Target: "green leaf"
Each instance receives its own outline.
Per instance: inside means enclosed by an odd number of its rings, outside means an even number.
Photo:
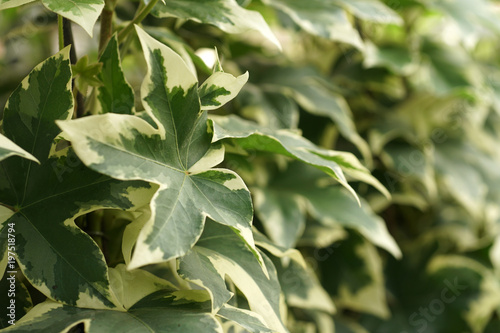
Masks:
[[[184,257],[180,259],[179,271],[185,278],[205,288],[209,288],[213,298],[213,304],[221,304],[223,300],[215,297],[227,293],[224,281],[226,274],[236,286],[240,289],[247,299],[251,310],[259,314],[265,321],[268,327],[274,331],[281,332],[287,332],[280,318],[279,304],[280,288],[272,262],[264,254],[263,256],[267,270],[266,275],[252,253],[239,238],[227,227],[214,223],[207,223],[202,236],[193,249]]]
[[[0,233],[0,249],[6,252],[7,233],[15,235],[15,250],[17,262],[29,282],[48,297],[66,304],[90,307],[114,307],[114,300],[108,289],[107,267],[103,255],[92,239],[75,225],[74,218],[94,210],[104,208],[116,208],[127,209],[147,203],[148,185],[142,182],[121,182],[96,173],[85,167],[70,149],[59,151],[54,158],[49,156],[54,139],[60,131],[55,123],[55,119],[69,119],[73,111],[73,102],[71,90],[71,71],[69,59],[69,47],[49,58],[34,69],[12,94],[5,109],[3,122],[6,136],[38,159],[41,165],[29,160],[16,158],[6,159],[0,163],[0,201],[3,205],[14,208],[15,213],[4,223]],[[16,231],[9,232],[9,227]]]
[[[6,137],[0,133],[0,161],[8,157],[13,156],[20,156],[27,159],[37,162],[39,161],[35,158],[35,157],[18,146]]]
[[[219,144],[211,145],[211,137],[207,127],[207,113],[201,110],[196,79],[178,55],[170,49],[152,38],[139,28],[137,28],[148,65],[148,72],[142,86],[143,103],[147,113],[158,128],[153,127],[141,118],[130,115],[106,114],[65,122],[59,122],[85,164],[95,170],[115,178],[125,180],[141,179],[160,185],[150,204],[152,214],[139,233],[129,268],[165,261],[185,254],[194,244],[201,234],[207,215],[218,222],[232,227],[247,243],[257,257],[259,256],[254,246],[251,229],[252,205],[249,191],[239,176],[230,170],[211,168],[222,161],[225,152]]]
[[[199,94],[201,102],[201,106],[202,110],[213,110],[222,106],[234,98],[239,92],[248,79],[248,72],[237,77],[227,73],[221,72],[214,72],[199,88]]]
[[[73,75],[75,79],[75,84],[78,90],[84,95],[88,94],[87,93],[88,86],[98,87],[103,84],[96,76],[101,72],[102,68],[102,64],[98,63],[88,65],[88,55],[80,58],[76,64],[72,66]]]
[[[36,1],[34,0],[0,0],[0,10],[16,7],[32,2]]]
[[[72,307],[49,301],[44,302],[36,306],[14,326],[9,327],[5,332],[26,332],[37,333],[65,331],[79,323],[84,323],[86,332],[92,333],[109,332],[116,330],[124,332],[143,332],[174,333],[195,332],[222,333],[222,328],[214,316],[206,312],[206,306],[201,302],[193,301],[197,291],[185,291],[184,293],[176,292],[172,293],[164,292],[153,294],[143,299],[127,312],[108,310],[98,310]]]
[[[93,28],[95,23],[100,15],[102,10],[104,7],[104,0],[73,0],[69,1],[65,0],[40,0],[46,8],[78,24],[92,37],[93,35]]]
[[[102,70],[98,76],[103,85],[98,88],[98,98],[102,113],[134,114],[134,93],[131,87],[126,80],[121,65],[120,55],[119,54],[116,33],[110,40],[106,48],[100,57],[99,61],[102,62]]]
[[[290,131],[282,130],[274,130],[262,127],[252,122],[244,120],[234,115],[229,116],[211,116],[214,133],[212,141],[216,142],[220,140],[233,138],[243,148],[275,153],[283,155],[303,162],[319,169],[336,179],[341,184],[348,189],[355,198],[358,198],[355,192],[348,183],[344,175],[343,170],[349,173],[357,179],[360,179],[373,185],[383,193],[390,196],[387,191],[375,178],[371,176],[368,170],[362,166],[355,156],[349,153],[323,149],[316,146],[305,138]]]
[[[401,17],[395,12],[381,1],[379,0],[333,0],[334,2],[350,11],[356,16],[363,19],[379,23],[388,23],[402,25],[403,21]]]
[[[177,17],[185,20],[189,19],[200,23],[211,24],[228,33],[237,34],[253,30],[258,32],[280,49],[281,45],[263,18],[260,13],[242,8],[238,4],[235,0],[206,0],[201,2],[196,0],[170,0],[163,4],[157,4],[152,13],[159,17]]]
[[[363,49],[363,42],[357,30],[353,28],[344,10],[339,6],[330,1],[316,0],[309,0],[305,2],[302,0],[264,0],[264,3],[274,7],[285,14],[304,30],[312,34],[335,41],[347,43],[352,45],[361,50]]]

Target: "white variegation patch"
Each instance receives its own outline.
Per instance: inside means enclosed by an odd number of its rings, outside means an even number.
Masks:
[[[40,163],[35,157],[17,145],[9,139],[3,135],[1,133],[0,135],[0,160],[1,160],[8,157],[17,155],[30,160]]]
[[[176,87],[182,88],[185,92],[198,83],[196,76],[194,75],[181,57],[171,49],[150,36],[142,29],[136,25],[136,30],[140,40],[141,44],[146,55],[145,57],[149,73],[155,70],[151,61],[151,55],[155,50],[159,50],[163,58],[163,64],[170,77],[175,77],[175,80],[167,80],[166,85],[167,89],[171,91]],[[141,92],[142,96],[147,96],[150,90],[151,82],[148,74],[141,87]]]
[[[122,305],[124,309],[128,309],[141,299],[146,296],[160,290],[170,289],[173,290],[177,289],[173,284],[146,271],[138,269],[129,272],[124,264],[120,264],[113,268],[109,268],[110,287],[113,294],[117,297],[118,304]]]
[[[196,250],[206,256],[221,275],[222,279],[227,274],[235,284],[245,295],[250,304],[250,308],[261,315],[264,319],[269,327],[278,332],[284,333],[289,332],[283,325],[279,316],[275,311],[269,301],[268,296],[264,294],[260,286],[255,280],[251,273],[246,271],[239,265],[230,259],[223,256],[216,252],[205,248],[200,247]]]
[[[212,145],[205,155],[200,160],[190,167],[188,171],[191,173],[197,173],[205,171],[221,163],[224,159],[225,149],[221,143],[220,145]]]
[[[76,304],[77,307],[85,308],[102,309],[112,309],[116,311],[125,311],[125,309],[121,308],[116,300],[115,299],[113,303],[115,303],[115,307],[111,308],[103,303],[101,299],[95,296],[91,296],[88,292],[80,292],[77,299]],[[112,294],[111,296],[113,298],[114,298]]]
[[[56,121],[59,127],[64,131],[65,135],[71,137],[73,147],[78,151],[85,152],[85,162],[88,164],[102,164],[105,158],[99,154],[96,150],[92,148],[93,144],[108,146],[112,144],[118,147],[122,146],[122,139],[134,140],[134,132],[130,129],[135,129],[142,134],[151,136],[159,133],[158,131],[145,121],[133,115],[110,114],[99,115],[67,121]],[[115,169],[113,177],[123,179],[125,175],[121,175],[120,170]]]
[[[200,94],[200,99],[201,97],[203,102],[202,92],[209,93],[217,89],[224,88],[229,94],[220,95],[214,98],[218,105],[202,105],[202,110],[213,110],[218,108],[222,106],[231,100],[234,99],[248,80],[249,74],[247,72],[237,77],[227,73],[221,72],[216,72],[209,77],[199,88]]]
[[[36,1],[34,0],[0,0],[0,10],[16,7],[32,2]]]

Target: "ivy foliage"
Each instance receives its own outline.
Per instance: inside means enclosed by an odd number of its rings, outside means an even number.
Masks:
[[[15,303],[15,310],[0,317],[0,331],[11,332],[236,332],[324,333],[405,332],[497,332],[500,326],[500,168],[499,9],[495,1],[353,0],[211,0],[207,1],[25,0],[0,0],[0,103],[2,107],[0,141],[0,305],[4,310]]]

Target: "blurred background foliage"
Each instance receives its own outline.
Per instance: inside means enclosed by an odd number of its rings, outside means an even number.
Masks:
[[[269,129],[292,129],[322,147],[354,153],[391,193],[391,200],[364,183],[351,183],[362,200],[362,208],[339,186],[330,186],[330,181],[311,167],[291,163],[288,159],[255,151],[243,155],[237,145],[227,148],[225,165],[241,174],[253,194],[256,216],[254,224],[276,244],[284,248],[298,248],[306,259],[308,270],[272,256],[288,306],[288,327],[291,332],[333,332],[344,333],[381,332],[500,332],[500,318],[500,2],[484,0],[307,0],[237,0],[239,6],[262,14],[282,48],[257,32],[228,31],[212,17],[195,17],[183,8],[181,0],[167,0],[165,5],[161,4],[142,22],[146,31],[178,52],[202,79],[210,74],[216,47],[225,70],[233,74],[250,73],[250,79],[234,102],[215,112],[219,114],[236,114]],[[0,110],[12,91],[34,66],[57,51],[57,16],[35,2],[24,6],[3,10],[0,15]],[[131,39],[122,57],[126,77],[137,93],[145,70],[137,39]],[[90,64],[97,61],[98,39],[91,39],[79,26],[73,25],[77,56],[88,55]],[[138,1],[117,1],[115,24],[121,27],[134,16]],[[92,77],[81,74],[81,87],[93,87]],[[375,226],[385,224],[397,244]],[[86,108],[92,113],[92,100],[88,97]],[[403,257],[396,258],[400,247]]]

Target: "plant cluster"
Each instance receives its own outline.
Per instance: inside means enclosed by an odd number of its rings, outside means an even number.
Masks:
[[[278,332],[282,333],[455,332],[491,333],[500,331],[500,145],[499,5],[494,1],[400,0],[71,0],[0,0],[0,106],[4,105],[0,133],[0,319],[1,332]]]

